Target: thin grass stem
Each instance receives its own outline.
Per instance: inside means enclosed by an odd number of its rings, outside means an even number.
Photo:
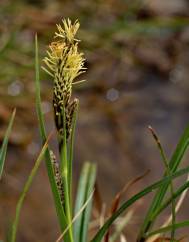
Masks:
[[[73,162],[74,147],[75,135],[76,126],[78,110],[78,105],[74,113],[73,117],[73,121],[71,134],[70,143],[69,155],[68,166],[68,177],[69,191],[70,199],[71,213],[72,211],[72,178],[73,180],[72,176],[73,170],[72,172]]]
[[[70,201],[70,189],[69,191],[70,185],[68,179],[68,164],[67,151],[67,147],[66,128],[66,124],[65,112],[64,108],[62,112],[63,122],[63,142],[61,137],[60,144],[62,144],[62,147],[60,147],[60,152],[61,161],[60,166],[61,176],[63,181],[64,193],[64,208],[68,224],[71,224],[72,219]],[[72,225],[71,225],[68,230],[71,242],[75,241],[73,239]]]
[[[156,230],[151,232],[148,232],[145,236],[145,238],[149,238],[149,237],[154,235],[157,234],[161,234],[169,231],[172,230],[172,226],[174,226],[174,228],[175,230],[181,228],[188,227],[189,225],[189,221],[187,220],[188,221],[184,221],[179,223],[175,223],[174,225],[170,225]]]
[[[12,129],[13,123],[15,117],[16,111],[16,109],[14,109],[10,119],[9,124],[4,137],[2,145],[0,149],[0,180],[1,180],[3,172],[5,160],[6,158],[7,148],[10,135]]]
[[[148,127],[151,132],[153,137],[156,142],[158,148],[160,152],[160,154],[162,158],[162,160],[166,169],[166,172],[170,177],[171,173],[169,166],[168,161],[163,148],[161,144],[160,140],[157,135],[154,129],[150,126]],[[172,221],[171,239],[171,242],[173,242],[174,241],[175,233],[174,225],[176,221],[175,204],[174,193],[174,189],[172,179],[170,182],[170,187],[171,199],[172,197],[171,201]]]
[[[84,203],[82,207],[74,217],[72,220],[71,224],[69,224],[65,231],[62,233],[56,241],[56,242],[60,242],[64,235],[72,225],[73,223],[74,225],[74,223],[78,218],[83,211],[91,200],[93,196],[94,192],[95,191],[91,192],[90,196],[88,198],[85,203]]]

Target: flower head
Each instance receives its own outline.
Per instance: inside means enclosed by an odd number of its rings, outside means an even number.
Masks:
[[[79,22],[78,21],[77,19],[74,24],[72,24],[70,19],[68,17],[68,20],[65,20],[65,19],[61,22],[63,22],[63,27],[59,24],[57,24],[57,26],[58,32],[55,33],[55,37],[59,37],[63,39],[64,39],[65,42],[69,43],[73,43],[75,41],[79,41],[79,40],[75,38],[75,36],[80,26]]]
[[[70,19],[66,20],[63,20],[63,26],[59,24],[57,26],[58,32],[56,32],[54,37],[56,40],[51,43],[47,52],[47,55],[44,59],[47,68],[43,67],[46,72],[53,77],[54,81],[54,89],[53,102],[56,126],[58,131],[61,136],[64,125],[65,125],[67,138],[69,137],[71,130],[73,115],[77,107],[78,103],[78,99],[71,100],[72,91],[72,87],[74,83],[74,79],[84,72],[85,72],[84,63],[85,60],[83,56],[83,53],[78,51],[78,44],[79,40],[75,38],[75,37],[80,25],[77,20],[73,25]],[[66,113],[65,114],[65,124],[63,122],[62,112]]]

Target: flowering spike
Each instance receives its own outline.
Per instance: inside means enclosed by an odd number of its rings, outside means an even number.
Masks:
[[[66,127],[66,136],[68,139],[71,131],[73,116],[78,104],[78,99],[71,100],[72,91],[72,87],[74,83],[74,79],[80,75],[85,72],[84,63],[85,59],[83,53],[78,51],[78,44],[79,40],[75,38],[75,37],[80,25],[77,19],[73,25],[70,19],[64,20],[66,19],[62,20],[63,25],[57,24],[57,31],[54,37],[56,40],[51,43],[47,52],[47,56],[43,59],[46,66],[44,69],[47,73],[54,78],[54,85],[53,102],[55,121],[58,132],[62,136],[63,127]],[[65,114],[65,125],[62,116],[63,110]]]

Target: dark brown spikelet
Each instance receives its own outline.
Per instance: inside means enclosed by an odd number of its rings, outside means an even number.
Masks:
[[[50,152],[51,158],[53,169],[55,180],[60,196],[62,204],[63,206],[64,202],[64,191],[63,182],[61,178],[60,172],[59,165],[54,154],[52,150]]]
[[[63,139],[64,133],[63,127],[64,128],[63,112],[65,112],[65,120],[66,134],[66,138],[68,139],[72,130],[72,128],[73,118],[78,106],[79,100],[75,98],[72,102],[71,101],[65,109],[63,105],[56,105],[56,102],[55,97],[53,101],[54,107],[54,114],[55,124],[59,134],[60,138],[60,140],[61,144]]]
[[[77,101],[79,100],[75,98],[72,102],[70,102],[66,111],[66,134],[67,138],[69,137],[72,130],[72,126],[74,115],[77,109],[79,101]]]

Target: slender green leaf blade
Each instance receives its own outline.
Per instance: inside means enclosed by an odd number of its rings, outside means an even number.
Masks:
[[[40,89],[40,83],[39,66],[39,61],[38,46],[38,42],[37,35],[36,33],[35,40],[35,78],[36,100],[36,107],[38,118],[40,129],[40,133],[42,140],[43,144],[45,142],[47,137],[46,136],[45,126],[44,121],[42,110],[41,102]]]
[[[168,225],[170,226],[163,227],[154,231],[150,232],[145,235],[145,238],[150,238],[148,237],[152,236],[156,234],[159,234],[167,232],[173,229],[172,227],[174,227],[175,230],[182,228],[187,227],[189,226],[189,221],[187,220],[179,223],[175,223],[174,225]]]
[[[174,192],[173,197],[172,196],[165,201],[155,212],[152,216],[152,220],[153,220],[163,211],[171,204],[173,198],[174,199],[175,199],[179,197],[183,192],[189,188],[189,181],[188,181],[184,183],[178,190]]]
[[[89,163],[85,163],[82,169],[82,170],[79,181],[77,195],[75,205],[75,216],[78,213],[83,205],[85,200],[86,189],[89,170],[90,169],[90,165]],[[83,213],[81,213],[79,217],[77,219],[74,224],[74,240],[80,242],[80,234],[82,223],[82,217]]]
[[[0,179],[1,179],[4,167],[5,160],[7,151],[8,142],[9,138],[12,128],[13,122],[15,117],[16,111],[16,110],[15,108],[10,119],[8,127],[6,132],[4,138],[1,149],[0,150]]]
[[[75,216],[79,212],[85,203],[92,192],[94,188],[94,185],[96,177],[96,166],[87,162],[86,162],[83,167],[80,177],[77,194],[75,208]],[[87,240],[88,225],[89,223],[91,213],[92,201],[92,199],[87,205],[83,212],[80,215],[77,219],[74,225],[74,237],[75,241],[80,242],[86,242]]]
[[[82,223],[81,232],[81,242],[86,242],[87,240],[88,228],[90,220],[92,207],[92,198],[86,207],[83,213]],[[93,191],[96,178],[96,166],[94,164],[90,164],[90,167],[88,177],[87,187],[85,197],[85,199],[84,204],[92,192]]]

